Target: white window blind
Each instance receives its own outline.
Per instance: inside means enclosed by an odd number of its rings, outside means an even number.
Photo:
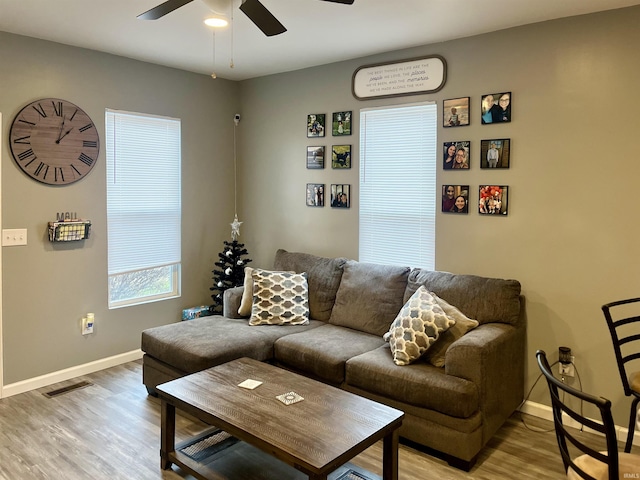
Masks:
[[[181,260],[181,123],[179,119],[160,117],[119,111],[107,110],[106,115],[108,256],[108,272],[111,280],[114,276],[151,269],[178,265]],[[175,295],[177,286],[171,285],[169,294]],[[147,295],[134,293],[127,296],[140,297]],[[153,295],[164,294],[156,290]],[[110,295],[111,302],[117,300]]]
[[[402,106],[366,109],[360,110],[360,161],[359,260],[365,262],[402,265],[435,269],[436,154],[437,128],[437,105],[433,103]]]

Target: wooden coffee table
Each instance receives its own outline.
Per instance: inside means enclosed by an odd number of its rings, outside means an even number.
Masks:
[[[324,480],[334,471],[379,440],[383,439],[383,480],[398,480],[398,431],[404,416],[403,412],[274,366],[247,358],[243,358],[156,386],[161,400],[161,469],[169,469],[174,463],[198,478],[226,478],[216,473],[215,462],[197,461],[181,452],[175,445],[175,409],[179,409],[286,463],[314,480]],[[275,397],[292,391],[303,397],[302,401],[287,405]],[[237,386],[248,379],[264,382],[255,389],[247,389]]]

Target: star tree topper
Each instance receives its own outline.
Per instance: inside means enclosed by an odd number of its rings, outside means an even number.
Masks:
[[[234,221],[230,224],[232,228],[232,240],[237,240],[237,239],[240,234],[240,227],[243,222],[238,221],[237,214],[234,217]]]

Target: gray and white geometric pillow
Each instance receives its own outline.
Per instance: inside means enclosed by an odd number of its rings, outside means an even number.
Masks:
[[[446,352],[452,344],[467,333],[478,326],[479,322],[466,316],[456,307],[450,304],[432,292],[430,292],[448,317],[453,319],[457,323],[445,332],[443,332],[437,340],[428,350],[424,355],[424,359],[436,367],[443,367],[445,363]]]
[[[274,272],[256,269],[252,272],[253,286],[253,301],[249,325],[260,325],[264,324],[275,325],[289,324],[294,325],[305,325],[309,323],[308,289],[307,273]]]
[[[389,341],[395,365],[408,365],[422,356],[441,334],[454,325],[455,321],[446,315],[435,299],[424,286],[421,286],[409,299],[396,317],[384,339]]]

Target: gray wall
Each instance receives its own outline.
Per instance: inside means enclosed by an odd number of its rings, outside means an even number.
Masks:
[[[477,200],[479,183],[510,185],[510,212],[507,218],[481,217],[474,211],[466,216],[437,214],[436,269],[516,279],[522,283],[528,321],[528,387],[539,374],[534,362],[535,350],[543,348],[556,360],[558,345],[572,346],[584,389],[613,399],[617,423],[625,426],[628,408],[616,370],[612,350],[600,305],[618,299],[639,296],[640,275],[637,240],[639,234],[637,182],[640,172],[634,141],[639,126],[640,96],[637,91],[640,8],[636,7],[505,30],[500,32],[242,82],[241,93],[243,118],[241,150],[242,216],[245,240],[257,266],[270,267],[276,248],[358,258],[358,110],[365,107],[437,100],[441,116],[442,99],[471,96],[472,124],[467,127],[439,130],[438,142],[463,139],[472,141],[472,168],[469,172],[438,171],[438,187],[445,183],[472,184],[472,201]],[[364,64],[402,59],[440,53],[448,63],[448,82],[438,94],[381,100],[356,101],[351,94],[351,77],[355,69]],[[350,137],[327,137],[318,141],[305,138],[306,114],[354,110],[356,132]],[[336,145],[347,140],[353,144],[354,167],[349,171],[305,169],[306,145]],[[305,207],[305,183],[351,183],[353,193],[351,210]],[[513,91],[513,122],[501,125],[480,125],[480,95],[500,91]],[[509,170],[492,171],[479,169],[479,149],[482,138],[512,138],[512,166]],[[547,404],[547,393],[540,382],[530,400]]]
[[[0,32],[0,110],[3,114],[3,134],[7,139],[12,120],[24,105],[38,98],[59,97],[77,104],[90,115],[101,133],[101,149],[98,163],[85,179],[66,187],[52,187],[37,183],[20,171],[13,161],[7,141],[2,146],[2,228],[28,228],[28,246],[3,247],[3,345],[5,385],[134,350],[140,348],[140,332],[146,328],[179,320],[182,308],[210,303],[211,270],[225,239],[230,239],[230,223],[233,218],[233,116],[239,105],[237,83],[130,60],[119,57]],[[113,310],[107,309],[106,188],[104,121],[106,108],[182,118],[182,210],[182,298]],[[51,244],[47,238],[47,222],[56,220],[56,212],[72,211],[92,221],[92,235],[88,241],[70,244]],[[95,334],[87,337],[80,335],[80,320],[88,311],[96,314]]]

